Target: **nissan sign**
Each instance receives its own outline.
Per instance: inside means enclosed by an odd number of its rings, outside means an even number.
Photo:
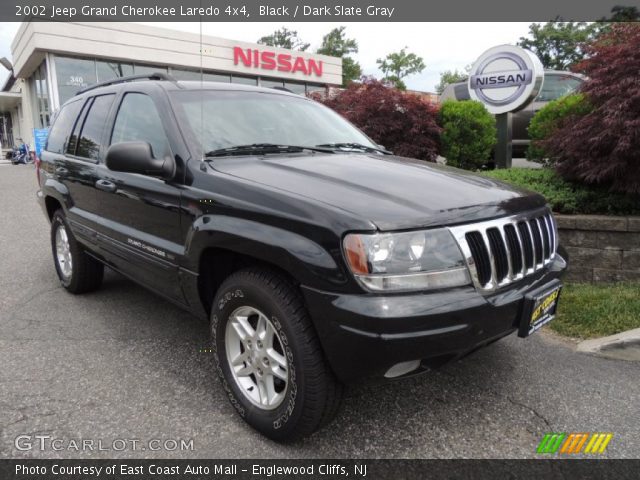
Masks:
[[[489,112],[496,114],[500,114],[518,110],[523,108],[535,98],[541,89],[544,77],[544,69],[538,57],[528,50],[510,45],[501,45],[490,49],[483,53],[473,65],[468,82],[470,97],[483,103]]]

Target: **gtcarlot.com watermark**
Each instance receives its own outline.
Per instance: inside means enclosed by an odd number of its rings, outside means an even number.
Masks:
[[[70,439],[53,437],[49,435],[25,435],[18,435],[14,441],[14,448],[19,451],[67,451],[78,452],[113,451],[117,452],[122,451],[194,451],[194,439],[154,439],[144,440],[132,438],[118,438],[109,440],[84,438],[80,439]]]

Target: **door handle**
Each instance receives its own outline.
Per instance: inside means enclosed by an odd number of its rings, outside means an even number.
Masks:
[[[115,192],[117,188],[116,184],[110,181],[102,179],[95,181],[95,185],[97,189],[107,192],[111,193]]]
[[[68,169],[67,169],[63,167],[56,167],[55,170],[56,174],[60,175],[64,175],[68,174]]]

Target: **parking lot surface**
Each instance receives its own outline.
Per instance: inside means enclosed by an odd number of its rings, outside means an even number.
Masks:
[[[334,423],[298,444],[280,445],[264,438],[245,425],[228,402],[213,372],[213,359],[208,349],[208,325],[109,270],[101,290],[82,296],[71,296],[59,285],[52,262],[48,224],[35,199],[36,180],[33,166],[0,166],[0,457],[33,458],[174,458],[181,457],[204,458],[536,458],[536,446],[547,432],[612,432],[614,436],[603,457],[640,458],[640,364],[576,354],[571,344],[544,331],[524,341],[513,335],[458,362],[422,376],[391,384],[351,387]],[[93,448],[82,449],[82,440],[93,440]]]

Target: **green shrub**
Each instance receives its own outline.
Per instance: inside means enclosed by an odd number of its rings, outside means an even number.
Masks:
[[[542,194],[547,200],[554,212],[569,214],[594,214],[635,215],[640,214],[640,197],[611,192],[605,188],[590,187],[570,182],[563,179],[553,170],[549,168],[535,169],[514,168],[489,171],[482,174]]]
[[[531,142],[527,150],[526,156],[530,160],[542,163],[548,163],[549,156],[541,142],[548,138],[558,127],[561,121],[566,118],[573,115],[580,116],[589,112],[590,107],[583,94],[575,93],[560,98],[550,102],[537,112],[533,117],[528,128],[528,134]]]
[[[496,142],[496,132],[495,119],[479,101],[458,101],[448,100],[442,104],[439,114],[439,123],[443,130],[441,137],[441,153],[447,160],[447,165],[471,170],[475,170],[487,162],[492,149]]]

